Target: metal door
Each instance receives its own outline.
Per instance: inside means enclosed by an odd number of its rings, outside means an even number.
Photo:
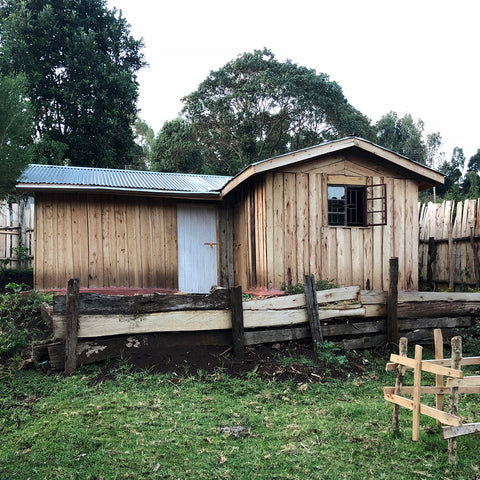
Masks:
[[[213,285],[217,285],[217,249],[216,240],[217,236],[216,229],[217,221],[216,206],[181,204],[177,208],[178,250],[178,273],[179,291],[186,293],[208,293]]]

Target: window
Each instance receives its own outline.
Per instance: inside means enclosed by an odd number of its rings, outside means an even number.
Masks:
[[[357,185],[328,185],[327,197],[328,209],[328,226],[363,226],[386,225],[386,184],[380,184],[378,185],[359,186]]]

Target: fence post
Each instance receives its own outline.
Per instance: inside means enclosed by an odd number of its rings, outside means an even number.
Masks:
[[[319,344],[323,343],[323,337],[319,318],[317,297],[316,293],[315,276],[313,275],[305,275],[304,280],[307,314],[310,326],[314,349],[317,350]]]
[[[470,227],[470,242],[473,254],[475,279],[476,288],[480,288],[480,268],[479,259],[474,237],[474,227]]]
[[[434,237],[429,237],[428,244],[428,251],[427,274],[427,281],[432,283],[433,279],[433,270],[432,266],[433,264],[436,260],[437,248]]]
[[[451,339],[451,368],[456,370],[460,368],[462,356],[462,339],[459,335]],[[458,397],[459,399],[458,387],[451,387],[450,394],[450,400],[449,413],[456,416],[458,415]],[[449,463],[456,464],[457,437],[448,438],[448,457]]]
[[[398,340],[398,315],[397,311],[398,301],[398,258],[396,257],[390,259],[390,280],[387,301],[387,344],[396,344]]]
[[[242,286],[237,286],[230,289],[230,298],[232,318],[232,333],[233,353],[236,358],[240,360],[244,358],[244,348],[245,344],[244,333],[244,324],[242,298]]]
[[[66,328],[65,351],[65,374],[69,375],[76,369],[77,358],[76,351],[78,339],[79,317],[79,279],[70,279],[67,286],[66,305]]]
[[[403,385],[403,381],[406,369],[403,365],[398,365],[397,369],[395,389],[395,394],[399,395]],[[392,427],[394,432],[398,432],[399,428],[399,413],[400,407],[398,404],[394,404],[392,418]],[[399,355],[407,358],[408,346],[408,339],[405,337],[401,337],[399,344]]]

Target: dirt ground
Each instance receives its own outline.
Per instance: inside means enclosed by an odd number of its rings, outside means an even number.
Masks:
[[[178,378],[194,375],[226,375],[231,377],[238,378],[254,375],[267,381],[286,381],[290,380],[298,384],[325,382],[332,378],[346,379],[351,376],[363,376],[368,368],[368,361],[361,355],[354,352],[349,352],[346,363],[340,364],[334,360],[329,362],[321,361],[314,351],[311,341],[305,340],[252,346],[245,347],[245,354],[243,359],[234,358],[230,347],[204,346],[178,347],[153,351],[143,351],[138,355],[128,355],[121,360],[115,359],[100,365],[100,376],[109,377],[119,362],[126,361],[134,369],[147,369],[152,372],[169,373]],[[338,355],[345,355],[342,351]]]

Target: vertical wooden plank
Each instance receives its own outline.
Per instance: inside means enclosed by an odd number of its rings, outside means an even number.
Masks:
[[[286,279],[284,264],[284,221],[284,188],[283,173],[274,173],[273,195],[274,211],[274,251],[276,254],[274,261],[274,288],[280,288],[282,283],[287,280]]]
[[[140,255],[141,261],[141,281],[142,287],[149,287],[153,286],[152,275],[152,244],[151,240],[152,238],[151,223],[150,208],[145,203],[144,199],[139,199],[139,219],[140,237],[139,239],[141,247],[141,251]]]
[[[460,364],[462,357],[462,339],[459,335],[451,339],[451,368],[457,370],[460,368]],[[458,387],[452,387],[449,396],[449,413],[453,415],[458,415],[458,397],[459,399]],[[448,439],[448,455],[449,463],[454,464],[456,463],[456,459],[457,441],[456,436],[452,438]]]
[[[265,225],[266,239],[266,243],[265,247],[266,253],[266,266],[267,270],[266,279],[266,285],[268,289],[274,288],[275,280],[275,261],[274,238],[274,188],[273,173],[267,173],[265,177],[265,209],[266,213],[265,217],[266,227]]]
[[[375,290],[387,290],[388,286],[386,282],[386,276],[384,276],[383,262],[387,263],[387,259],[389,258],[390,249],[385,248],[388,252],[384,252],[384,242],[386,248],[391,239],[385,239],[384,231],[387,228],[383,226],[376,226],[372,228],[372,250],[373,264],[372,283],[371,288]],[[387,221],[391,224],[393,217],[393,206],[391,203],[390,198],[387,198]],[[372,177],[372,184],[379,184],[384,183],[383,178],[377,177]],[[391,185],[387,185],[387,194],[391,189]]]
[[[363,261],[364,268],[362,284],[360,286],[364,289],[373,289],[373,255],[372,246],[373,230],[378,227],[374,227],[367,229],[362,229],[363,239],[363,252],[362,256],[364,260]]]
[[[363,289],[365,284],[364,279],[365,264],[367,260],[364,254],[364,229],[356,228],[352,228],[351,231],[351,258],[350,258],[352,274],[351,275],[351,285],[359,285]]]
[[[308,228],[309,224],[308,207],[308,175],[303,173],[296,174],[296,210],[295,212],[296,226],[297,276],[297,282],[301,282],[305,274],[310,274],[309,243],[309,239]]]
[[[102,227],[101,210],[97,196],[90,196],[88,199],[88,217],[89,239],[89,287],[103,287],[103,243],[102,238],[103,234]]]
[[[395,180],[393,182],[393,199],[394,204],[393,213],[393,227],[392,231],[393,235],[393,250],[390,256],[398,258],[398,282],[401,288],[405,288],[404,282],[405,262],[406,234],[407,235],[405,222],[406,218],[406,211],[405,206],[406,202],[405,187],[406,180]]]
[[[44,237],[45,215],[45,205],[40,196],[38,194],[35,199],[36,205],[34,212],[34,223],[35,227],[34,232],[34,287],[37,289],[42,289],[46,288],[45,283],[44,258],[44,254],[46,250],[45,238]]]
[[[296,224],[295,215],[296,207],[295,184],[295,174],[285,173],[284,176],[284,204],[283,206],[285,214],[285,225],[284,262],[284,267],[288,285],[298,283],[297,268],[297,261],[296,245],[298,240],[296,234]]]
[[[394,215],[393,208],[396,209],[397,205],[394,200],[394,190],[393,179],[386,178],[382,183],[386,183],[387,187],[387,210],[389,205],[392,210],[389,215],[390,220],[385,226],[381,227],[383,231],[382,250],[380,254],[382,258],[383,275],[382,273],[383,286],[382,289],[387,291],[389,283],[389,259],[395,256],[392,252],[394,251],[394,232],[397,226],[393,223]]]
[[[117,286],[128,287],[128,273],[127,275],[128,268],[127,245],[126,220],[126,207],[124,199],[120,199],[118,198],[114,206],[115,232],[115,251],[116,255],[115,258],[116,266]]]
[[[66,307],[66,328],[65,351],[65,374],[70,375],[75,370],[77,359],[76,351],[78,339],[79,317],[79,279],[70,279],[67,284]]]
[[[317,189],[319,175],[315,174],[308,174],[308,219],[309,223],[308,228],[308,248],[309,266],[308,273],[316,275],[320,280],[321,265],[321,210],[322,200],[318,187]]]
[[[412,438],[413,441],[418,441],[419,437],[420,409],[421,398],[420,394],[421,382],[421,372],[422,355],[423,349],[420,345],[416,345],[415,348],[414,378],[413,395],[413,415]]]
[[[454,247],[453,238],[453,232],[452,234],[453,227],[451,222],[449,226],[448,237],[448,244],[449,266],[448,270],[449,280],[449,288],[452,292],[454,288],[455,276],[455,252],[456,248]]]
[[[72,205],[72,235],[74,236],[73,247],[73,262],[75,274],[74,277],[80,279],[80,284],[88,287],[90,286],[89,271],[89,236],[88,213],[88,200],[82,195],[75,195]]]
[[[165,207],[165,242],[166,246],[165,249],[166,269],[165,273],[166,277],[166,282],[167,288],[178,289],[178,246],[177,223],[177,209],[176,204],[170,202]]]
[[[103,276],[102,286],[116,286],[116,270],[115,247],[115,229],[114,220],[115,222],[113,197],[110,196],[102,201],[101,208],[101,227],[102,249],[102,263],[98,268],[102,268]]]
[[[404,246],[405,256],[405,266],[404,281],[401,288],[411,290],[418,290],[418,267],[419,263],[418,259],[419,251],[419,233],[418,210],[418,187],[413,181],[406,181],[405,200],[405,242]]]
[[[399,267],[398,258],[394,257],[389,260],[389,285],[387,301],[387,344],[396,344],[398,339],[398,316],[397,312],[398,302],[398,283],[399,273],[398,271]]]
[[[435,359],[444,359],[443,342],[443,338],[441,329],[434,329],[434,341],[435,355]],[[436,409],[443,411],[444,407],[444,394],[436,394]],[[442,375],[436,374],[436,387],[444,387],[444,376]],[[441,425],[441,423],[437,418],[437,425]]]
[[[352,286],[352,265],[351,242],[352,244],[351,235],[351,228],[336,227],[336,242],[337,260],[335,269],[336,271],[335,277],[340,284],[344,286]]]
[[[159,199],[155,206],[152,219],[154,233],[153,233],[155,268],[155,276],[156,286],[161,287],[167,287],[167,275],[166,271],[167,267],[167,263],[171,260],[166,258],[166,245],[168,240],[166,237],[166,220],[165,210],[167,207],[166,203],[161,199]]]
[[[241,285],[244,289],[248,289],[247,267],[246,258],[248,254],[247,237],[247,232],[245,212],[245,201],[238,201],[234,207],[234,281],[237,285]]]
[[[320,344],[323,343],[323,338],[321,326],[319,318],[318,305],[316,291],[315,276],[313,275],[304,275],[304,286],[307,314],[309,322],[312,339],[315,351],[318,351]]]
[[[245,344],[244,335],[244,322],[242,302],[242,286],[236,286],[231,289],[230,294],[230,298],[232,318],[232,335],[233,353],[235,357],[241,361],[244,357]]]
[[[403,381],[406,369],[404,366],[398,365],[396,374],[395,393],[396,395],[400,395],[400,392],[403,385]],[[400,407],[398,404],[394,404],[392,418],[392,428],[394,432],[399,432],[399,415]],[[399,355],[405,357],[407,356],[408,344],[408,339],[405,337],[401,337],[399,343]]]
[[[128,266],[127,270],[128,284],[129,287],[140,287],[140,279],[141,261],[138,251],[140,247],[139,242],[139,222],[138,218],[139,214],[138,209],[138,201],[134,198],[129,198],[126,204],[126,232],[127,254]]]
[[[45,250],[44,261],[44,280],[45,288],[54,288],[59,286],[56,285],[57,271],[56,253],[57,243],[56,215],[57,213],[56,204],[56,199],[50,196],[44,204],[44,246]]]

